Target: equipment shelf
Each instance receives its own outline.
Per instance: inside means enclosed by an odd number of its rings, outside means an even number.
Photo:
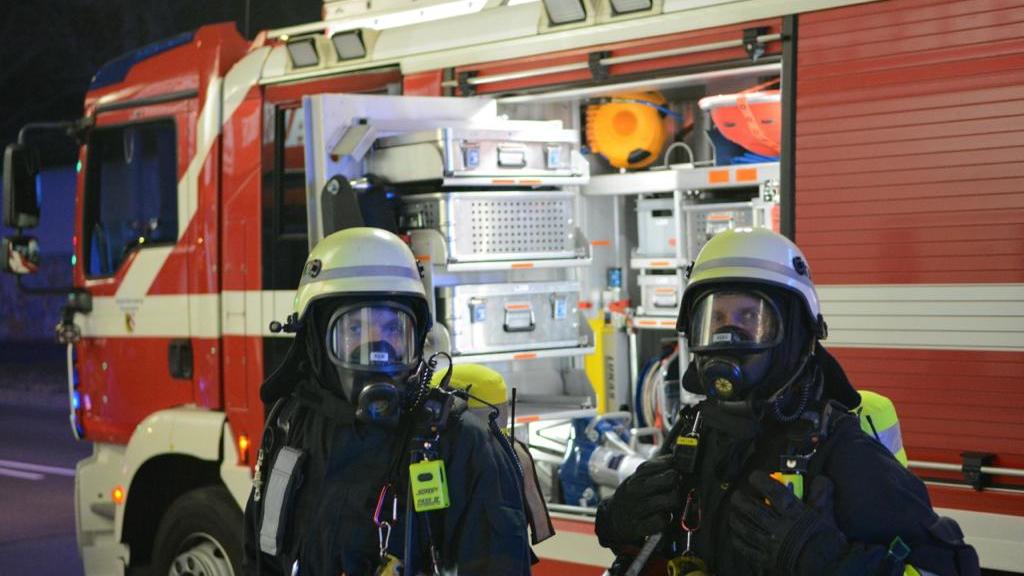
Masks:
[[[666,192],[677,190],[710,190],[757,186],[768,180],[778,180],[780,173],[779,162],[706,167],[669,167],[668,169],[598,175],[592,175],[589,184],[580,187],[583,196],[608,196]]]

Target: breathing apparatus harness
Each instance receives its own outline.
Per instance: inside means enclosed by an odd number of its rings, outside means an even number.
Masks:
[[[511,444],[496,422],[500,412],[497,407],[471,394],[468,390],[450,388],[453,371],[452,359],[448,354],[440,352],[432,355],[422,368],[406,412],[407,416],[401,425],[402,449],[395,455],[381,490],[371,518],[378,530],[379,560],[375,574],[385,575],[409,573],[423,563],[417,556],[420,531],[416,520],[422,515],[429,556],[428,560],[432,575],[440,574],[442,563],[439,546],[435,538],[435,512],[448,508],[449,504],[445,466],[440,453],[441,437],[452,421],[460,416],[467,408],[467,399],[472,398],[490,407],[488,427],[515,464],[519,478],[523,477],[522,467]],[[408,486],[405,505],[405,531],[402,559],[388,553],[391,529],[399,520],[399,485],[402,479],[402,463],[408,461]],[[448,369],[436,389],[429,385],[441,356],[448,360]]]
[[[740,401],[706,400],[694,406],[687,406],[682,409],[660,453],[671,454],[675,469],[685,478],[694,478],[702,453],[700,440],[703,426],[702,410],[707,402],[716,402],[727,412],[754,414],[758,420],[768,415],[781,424],[788,424],[785,449],[779,454],[778,470],[770,476],[790,488],[798,498],[803,499],[805,475],[818,473],[811,465],[811,461],[830,433],[839,417],[847,414],[842,405],[832,401],[826,403],[821,410],[807,410],[808,403],[821,400],[823,389],[823,373],[815,362],[810,375],[804,374],[813,357],[816,340],[812,338],[809,349],[803,354],[793,375],[776,391],[760,401],[752,398]],[[690,487],[677,518],[679,532],[674,525],[670,532],[649,537],[635,557],[620,556],[608,571],[609,576],[636,576],[641,572],[656,549],[666,547],[670,557],[667,564],[668,575],[702,574],[707,568],[692,549],[692,537],[702,526],[703,508],[694,485]],[[784,406],[795,401],[793,409],[787,413]]]

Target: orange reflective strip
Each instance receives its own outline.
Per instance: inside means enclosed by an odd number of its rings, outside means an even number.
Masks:
[[[590,243],[595,247],[600,246],[602,247],[606,246],[610,246],[611,244],[610,240],[594,240]]]
[[[513,355],[513,360],[528,360],[537,358],[537,353],[521,353]]]
[[[670,262],[666,261],[653,261],[649,264],[653,267],[666,267],[670,266]]]
[[[512,179],[492,179],[492,184],[501,185],[512,185],[516,182]]]
[[[751,182],[757,180],[757,168],[744,168],[742,169],[736,169],[736,182]]]
[[[542,183],[542,181],[538,179],[520,179],[519,182],[520,185],[538,185]]]
[[[508,303],[504,306],[506,310],[528,310],[532,307],[528,304],[512,303]]]
[[[730,177],[729,170],[711,170],[708,174],[708,182],[711,184],[716,184],[727,183],[730,181]]]
[[[534,263],[525,262],[523,263],[515,263],[511,264],[511,269],[530,269],[534,267]]]

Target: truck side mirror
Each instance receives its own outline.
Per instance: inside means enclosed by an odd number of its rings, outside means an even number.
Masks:
[[[0,270],[11,273],[21,275],[33,273],[38,270],[40,259],[39,245],[36,238],[29,236],[15,236],[2,239],[2,250],[0,250]]]
[[[34,148],[20,143],[12,143],[7,146],[4,154],[3,175],[3,224],[11,228],[21,229],[34,227],[39,223],[40,205],[36,182],[39,166],[38,154]]]

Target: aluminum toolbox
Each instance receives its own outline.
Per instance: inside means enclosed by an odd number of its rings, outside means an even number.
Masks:
[[[440,180],[444,186],[529,186],[584,184],[589,178],[589,166],[579,152],[578,134],[572,130],[562,129],[558,122],[515,121],[483,127],[447,127],[380,138],[367,159],[366,171],[396,184]]]
[[[577,347],[583,344],[586,338],[581,336],[578,308],[580,283],[574,281],[497,284],[474,284],[437,288],[437,316],[449,330],[452,354],[459,355],[555,348]]]
[[[638,311],[638,315],[669,316],[676,316],[681,300],[683,288],[683,278],[680,271],[676,270],[670,274],[661,274],[649,273],[638,276],[637,280],[641,293],[641,305]]]
[[[637,220],[638,244],[635,252],[638,257],[649,257],[666,256],[675,254],[676,236],[674,201],[671,196],[666,198],[649,198],[641,197],[637,198]]]
[[[746,202],[683,205],[684,218],[683,227],[686,235],[685,256],[690,260],[695,260],[700,250],[708,240],[721,231],[734,228],[772,227],[772,210],[775,204],[758,199]]]
[[[446,192],[406,196],[402,198],[400,217],[403,229],[434,229],[439,231],[447,243],[449,262],[468,262],[576,258],[575,217],[575,193],[566,191],[469,192]]]

